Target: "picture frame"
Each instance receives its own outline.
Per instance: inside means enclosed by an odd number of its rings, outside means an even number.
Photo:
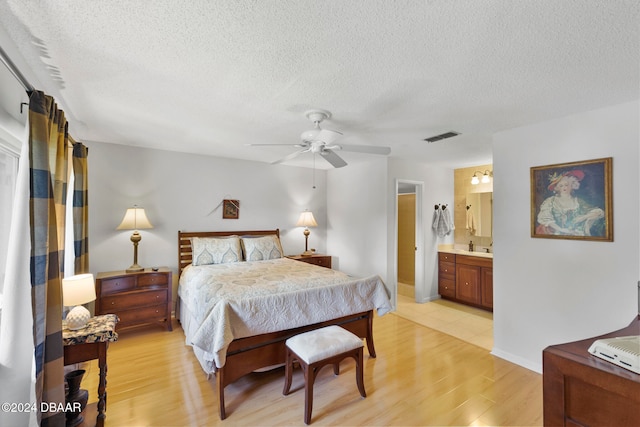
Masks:
[[[531,238],[539,238],[582,240],[612,242],[613,238],[612,168],[612,157],[535,167],[530,168],[531,184]]]
[[[223,219],[239,219],[239,200],[225,199],[223,201],[223,206],[222,215]]]

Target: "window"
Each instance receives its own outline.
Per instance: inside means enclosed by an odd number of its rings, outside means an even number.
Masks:
[[[14,199],[16,180],[18,168],[18,154],[9,148],[9,144],[0,139],[0,309],[1,307],[1,298],[3,285],[6,272],[6,263],[8,251],[9,231],[10,231],[12,211]]]

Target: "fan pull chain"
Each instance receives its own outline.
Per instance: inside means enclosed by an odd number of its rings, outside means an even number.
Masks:
[[[315,189],[316,189],[315,180],[315,162],[316,156],[314,152],[313,157],[313,164],[312,181],[312,188]]]

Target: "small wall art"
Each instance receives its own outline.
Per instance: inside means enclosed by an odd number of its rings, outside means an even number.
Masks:
[[[607,158],[535,167],[531,167],[531,236],[537,238],[567,239],[605,241],[613,241],[612,169],[612,158]]]
[[[239,200],[224,199],[223,202],[223,216],[222,214],[223,219],[239,219]]]

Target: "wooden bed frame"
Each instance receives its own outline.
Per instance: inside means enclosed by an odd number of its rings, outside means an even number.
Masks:
[[[217,369],[215,374],[218,392],[220,420],[226,419],[224,388],[243,376],[261,368],[282,364],[285,362],[285,341],[289,338],[300,333],[330,325],[339,325],[360,337],[365,339],[370,357],[376,357],[373,339],[373,310],[372,310],[302,327],[237,339],[233,340],[227,350],[225,366]],[[184,268],[191,263],[192,258],[191,237],[221,237],[233,235],[248,236],[279,235],[279,229],[274,230],[245,231],[199,232],[178,232],[178,239],[179,275],[181,275]],[[178,308],[180,304],[179,298],[177,304]]]

